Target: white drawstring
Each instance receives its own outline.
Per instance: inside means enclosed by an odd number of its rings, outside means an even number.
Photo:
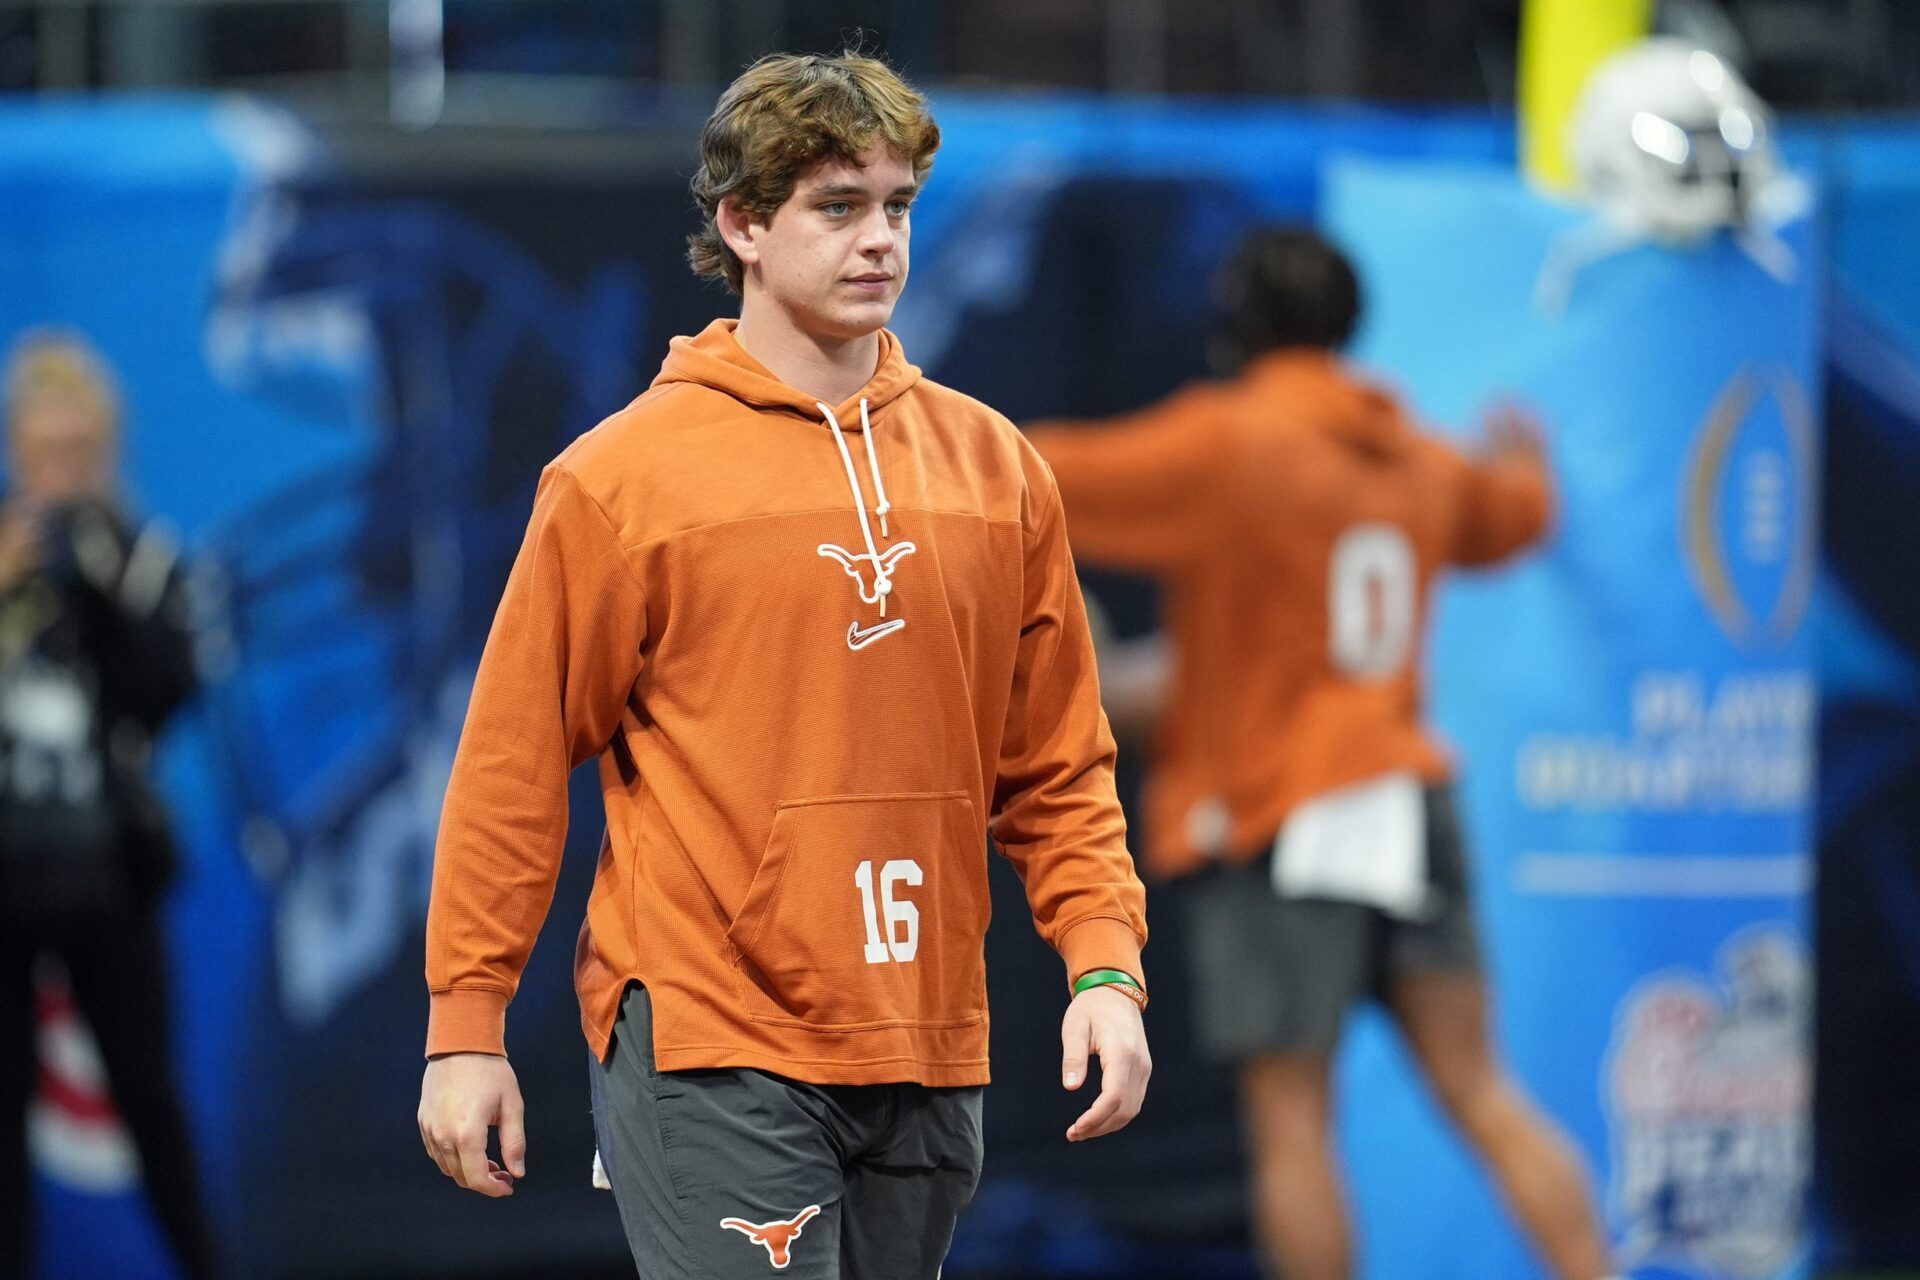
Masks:
[[[864,497],[842,429],[833,411],[821,401],[815,403],[831,429],[842,459],[855,503],[869,560],[875,566],[875,596],[869,603],[877,601],[882,619],[886,617],[886,599],[892,589],[889,573],[884,567],[873,537]],[[867,400],[862,398],[860,408],[872,480],[879,500],[878,511],[881,517],[883,537],[887,535],[885,516],[890,507],[885,495],[873,443]]]
[[[887,520],[890,504],[885,491],[875,449],[873,428],[870,421],[867,400],[863,397],[860,402],[860,410],[865,446],[878,502],[875,513],[880,517],[883,538],[890,537]]]

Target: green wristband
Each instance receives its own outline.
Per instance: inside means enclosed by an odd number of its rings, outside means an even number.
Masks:
[[[1077,980],[1073,986],[1073,994],[1077,996],[1087,990],[1104,985],[1120,985],[1143,991],[1144,989],[1136,979],[1123,971],[1112,969],[1101,969],[1089,972]]]

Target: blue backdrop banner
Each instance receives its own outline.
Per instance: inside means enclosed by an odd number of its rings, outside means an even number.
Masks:
[[[1724,236],[1691,251],[1642,246],[1584,266],[1566,280],[1564,308],[1539,304],[1542,267],[1586,215],[1536,198],[1502,170],[1344,164],[1329,174],[1324,220],[1357,258],[1372,303],[1360,355],[1387,371],[1434,422],[1465,424],[1496,396],[1515,395],[1545,413],[1562,504],[1548,547],[1509,569],[1446,589],[1432,659],[1437,716],[1460,753],[1501,1038],[1517,1074],[1587,1152],[1620,1261],[1644,1279],[1755,1280],[1801,1274],[1806,1256],[1804,1201],[1810,1166],[1809,959],[1806,930],[1815,698],[1806,617],[1814,574],[1819,270],[1805,220],[1783,229],[1799,269],[1782,283]],[[1447,1136],[1382,1024],[1369,1022],[1343,1061],[1344,1149],[1357,1185],[1367,1276],[1527,1278],[1540,1274],[1479,1173]]]

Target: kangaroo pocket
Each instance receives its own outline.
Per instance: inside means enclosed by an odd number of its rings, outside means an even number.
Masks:
[[[729,934],[746,1008],[755,1020],[815,1027],[956,1026],[976,1022],[985,1014],[983,943],[990,910],[986,881],[986,837],[967,792],[840,797],[792,802],[779,806],[764,855]]]

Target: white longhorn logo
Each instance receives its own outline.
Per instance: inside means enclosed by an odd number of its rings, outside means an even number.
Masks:
[[[896,565],[901,558],[916,551],[916,545],[910,541],[902,541],[875,555],[855,554],[835,544],[821,543],[816,550],[819,555],[837,561],[849,576],[856,580],[862,601],[869,604],[881,604],[883,617],[885,612],[883,599],[891,590],[890,579]],[[863,563],[872,564],[875,570],[873,586],[869,588],[860,567]]]

